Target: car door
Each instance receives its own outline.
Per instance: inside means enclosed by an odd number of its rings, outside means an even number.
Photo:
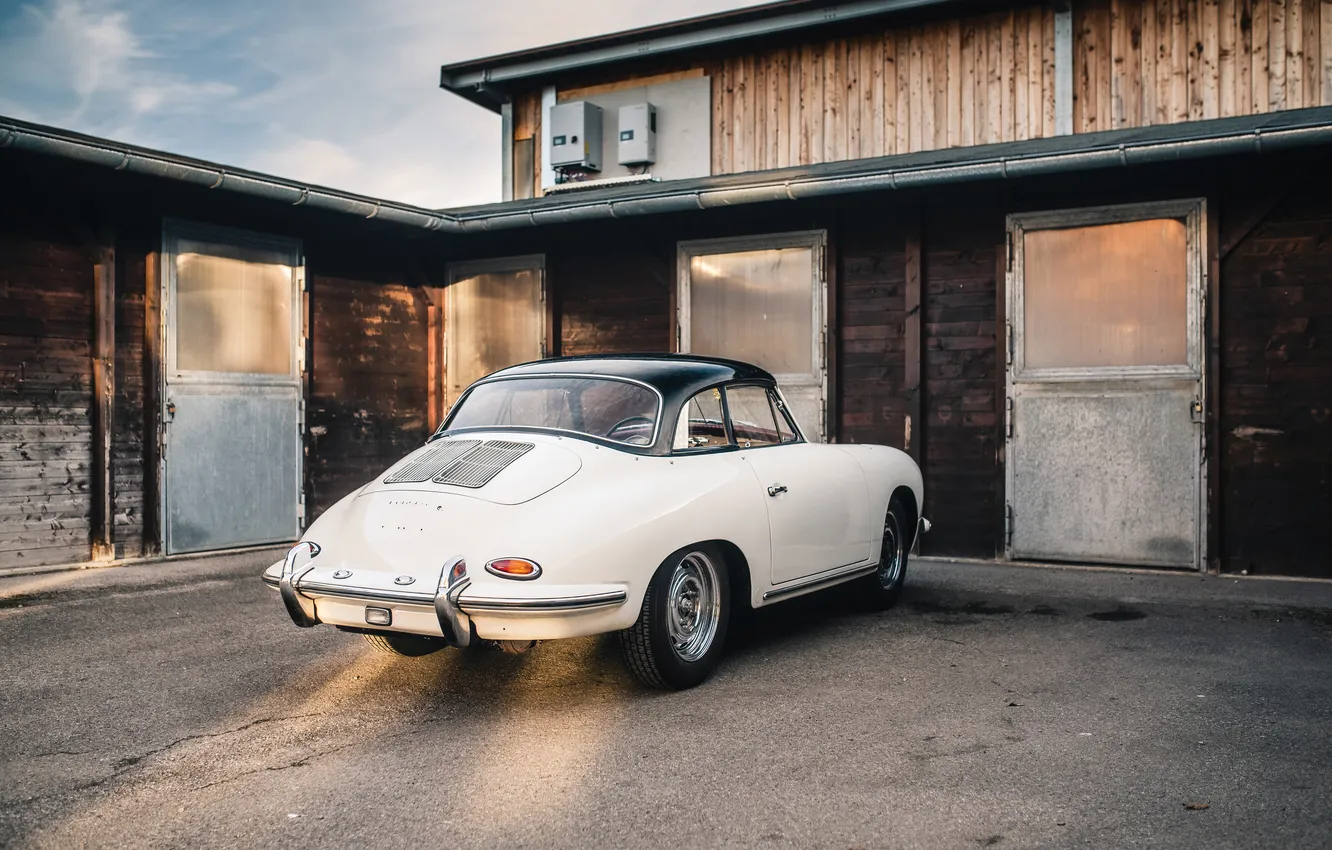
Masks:
[[[772,585],[776,585],[838,568],[869,561],[870,555],[867,484],[860,466],[852,457],[834,446],[805,443],[791,426],[780,399],[766,387],[755,385],[736,385],[726,387],[727,413],[740,457],[752,468],[757,483],[766,493],[772,552]]]

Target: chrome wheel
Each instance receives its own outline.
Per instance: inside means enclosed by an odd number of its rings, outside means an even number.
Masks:
[[[707,653],[716,634],[721,615],[721,599],[717,569],[711,558],[700,551],[692,551],[683,557],[675,567],[668,584],[666,604],[667,624],[671,645],[676,655],[686,662],[697,661]]]
[[[906,556],[904,536],[901,532],[896,512],[890,510],[886,516],[882,542],[880,563],[876,576],[880,586],[886,590],[892,588],[898,581],[901,575]]]

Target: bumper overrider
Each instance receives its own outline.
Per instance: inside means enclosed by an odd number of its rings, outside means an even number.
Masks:
[[[395,625],[394,631],[424,632],[420,614],[429,608],[445,641],[453,647],[467,647],[478,640],[473,615],[506,618],[525,615],[541,617],[576,615],[617,607],[626,602],[628,592],[622,587],[577,588],[577,592],[538,596],[512,597],[467,593],[474,587],[462,557],[451,558],[443,565],[434,591],[359,584],[349,579],[355,578],[351,571],[338,570],[330,578],[316,574],[314,559],[320,548],[312,542],[301,542],[290,550],[276,576],[271,569],[262,576],[264,583],[277,590],[293,623],[306,629],[330,620],[334,625],[361,627],[376,625],[366,617],[366,624],[349,622],[345,612],[359,607],[367,611],[383,606],[394,612],[390,619]],[[341,615],[320,619],[319,603],[335,607]]]

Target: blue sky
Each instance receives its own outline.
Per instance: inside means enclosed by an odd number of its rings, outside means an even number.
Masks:
[[[559,0],[323,0],[187,2],[180,0],[0,0],[0,114],[432,208],[499,200],[499,117],[437,88],[440,64],[752,4],[755,0]]]

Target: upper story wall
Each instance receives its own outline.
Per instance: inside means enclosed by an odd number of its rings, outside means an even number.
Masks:
[[[1071,21],[1068,103],[1059,104],[1055,11],[1044,3],[961,18],[936,20],[849,36],[807,40],[697,60],[598,69],[556,86],[561,100],[572,90],[699,73],[711,78],[711,170],[722,174],[1055,136],[1059,114],[1071,115],[1071,133],[1175,123],[1332,104],[1332,0],[1074,0]],[[513,105],[515,150],[515,197],[527,197],[541,182],[541,90],[519,96]]]

